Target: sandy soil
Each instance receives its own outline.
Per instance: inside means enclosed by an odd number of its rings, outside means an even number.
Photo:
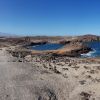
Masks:
[[[99,57],[98,59],[91,59],[87,58],[89,59],[77,58],[72,58],[64,57],[56,58],[50,57],[53,59],[48,59],[48,56],[45,60],[45,55],[44,57],[40,57],[36,56],[38,57],[33,57],[33,63],[34,65],[38,65],[38,67],[43,67],[48,70],[50,70],[57,74],[58,74],[59,77],[63,77],[62,78],[62,80],[59,78],[59,79],[61,82],[61,84],[66,84],[63,82],[67,82],[69,83],[65,85],[69,88],[67,88],[64,85],[64,88],[61,87],[62,88],[61,93],[63,93],[63,92],[65,88],[65,91],[68,96],[69,97],[65,96],[65,98],[57,99],[60,100],[100,100],[100,61]],[[65,94],[60,94],[60,96],[62,95],[66,95]],[[58,82],[57,82],[58,84],[60,83]],[[66,91],[67,89],[68,89],[68,91]]]
[[[95,63],[84,61],[80,59],[74,58],[67,58],[61,59],[63,58],[49,61],[48,59],[47,61],[42,58],[34,56],[31,62],[19,62],[18,59],[17,59],[13,57],[9,54],[7,53],[6,48],[4,48],[0,50],[0,100],[100,100],[100,63]],[[30,55],[26,58],[29,59]]]
[[[67,80],[60,75],[58,75],[50,71],[45,70],[44,68],[40,68],[36,66],[33,66],[33,64],[20,62],[15,62],[16,60],[11,55],[7,53],[5,49],[1,49],[3,50],[0,50],[0,100],[66,100],[67,97],[68,99],[69,88],[68,90],[69,82]]]

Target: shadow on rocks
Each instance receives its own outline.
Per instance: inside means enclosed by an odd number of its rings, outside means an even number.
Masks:
[[[54,90],[45,87],[44,88],[39,90],[39,91],[37,91],[36,95],[37,95],[37,98],[38,100],[58,100],[55,93]],[[38,90],[38,89],[37,90]]]

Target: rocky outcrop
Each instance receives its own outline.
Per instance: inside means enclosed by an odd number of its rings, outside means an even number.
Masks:
[[[57,50],[53,52],[53,55],[58,56],[65,56],[76,57],[81,55],[79,54],[86,53],[87,53],[92,50],[92,49],[86,46],[81,43],[73,43],[75,44],[71,44],[64,46],[64,48]]]
[[[47,44],[49,42],[47,41],[36,41],[34,42],[29,42],[31,43],[27,46],[33,46],[38,45]]]
[[[63,44],[63,45],[71,43],[71,41],[63,40],[59,42],[59,44]]]
[[[26,56],[31,54],[31,51],[24,49],[16,48],[18,49],[11,50],[7,50],[8,52],[12,54],[12,56],[16,57],[23,58]]]
[[[95,35],[85,35],[81,36],[78,36],[76,39],[75,38],[73,42],[87,42],[96,41],[100,41],[100,37]]]

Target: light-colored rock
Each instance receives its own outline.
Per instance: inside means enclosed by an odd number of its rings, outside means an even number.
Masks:
[[[32,60],[32,56],[31,55],[27,55],[26,57],[25,55],[25,60],[29,62],[33,61]]]

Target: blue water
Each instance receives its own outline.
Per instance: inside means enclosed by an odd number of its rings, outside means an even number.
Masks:
[[[46,50],[56,50],[63,47],[63,45],[61,44],[56,44],[52,43],[54,44],[45,44],[34,46],[30,47],[34,50],[43,50],[41,51]]]
[[[100,57],[100,42],[97,41],[93,42],[89,42],[85,44],[94,50],[92,51],[90,51],[90,52],[86,54],[82,54],[82,57]]]

